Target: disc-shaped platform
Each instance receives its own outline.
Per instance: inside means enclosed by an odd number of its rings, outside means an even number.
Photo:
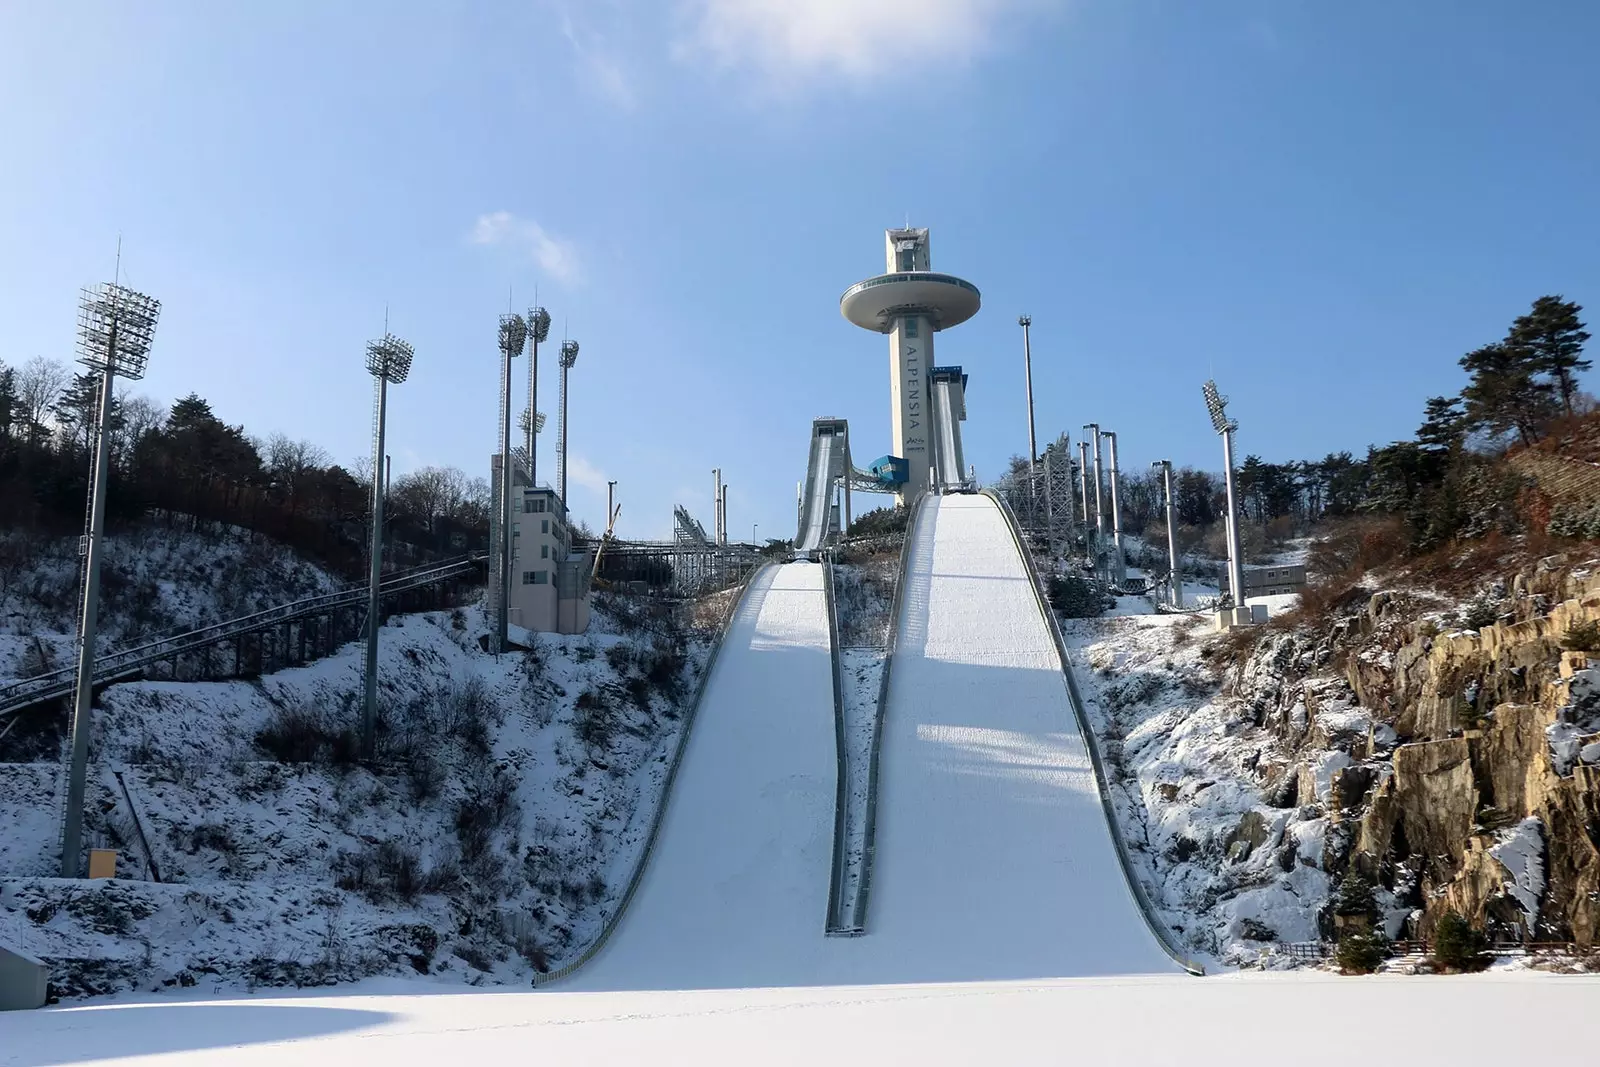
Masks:
[[[882,275],[859,282],[844,293],[841,299],[841,313],[852,323],[866,329],[886,333],[892,329],[896,318],[912,312],[920,312],[931,320],[935,331],[963,323],[978,312],[981,299],[979,290],[971,283],[951,275],[918,271]]]

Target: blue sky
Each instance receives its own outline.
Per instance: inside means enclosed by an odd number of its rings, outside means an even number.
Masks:
[[[1095,421],[1119,431],[1126,470],[1156,459],[1220,466],[1198,387],[1211,374],[1232,398],[1243,450],[1282,460],[1384,442],[1411,432],[1427,396],[1460,388],[1456,361],[1549,291],[1600,309],[1600,4],[1424,0],[1327,4],[1296,0],[615,0],[229,4],[0,1],[0,360],[71,356],[77,287],[110,278],[120,232],[125,280],[165,301],[145,392],[166,401],[194,389],[226,420],[314,440],[343,461],[367,449],[370,391],[361,346],[389,325],[418,349],[412,379],[392,393],[390,437],[398,471],[440,462],[482,473],[495,440],[495,315],[538,298],[582,346],[572,389],[573,510],[597,523],[608,478],[618,479],[625,536],[665,536],[678,501],[709,520],[712,466],[730,480],[732,532],[790,536],[811,417],[849,417],[860,461],[888,450],[887,343],[840,318],[839,293],[882,267],[882,229],[907,222],[932,228],[933,264],[981,287],[984,311],[938,339],[938,359],[971,373],[965,451],[983,477],[1026,448],[1018,313],[1032,314],[1040,437]],[[555,358],[545,350],[540,408],[555,412]],[[541,443],[542,473],[553,476],[554,422]]]

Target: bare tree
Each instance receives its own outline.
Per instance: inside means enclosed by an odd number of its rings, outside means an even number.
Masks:
[[[264,458],[264,465],[270,478],[286,495],[292,515],[298,511],[307,476],[328,467],[330,458],[326,451],[309,441],[291,439],[286,434],[276,433],[263,444],[258,444],[258,450]]]
[[[426,523],[430,533],[435,532],[437,521],[442,518],[458,521],[470,521],[467,516],[476,514],[481,492],[483,515],[487,515],[488,484],[482,479],[472,480],[459,468],[429,466],[403,476],[394,481],[391,492],[396,508]]]
[[[21,367],[16,374],[15,388],[24,424],[24,431],[30,445],[37,445],[49,428],[45,420],[71,378],[71,373],[66,364],[37,355]]]

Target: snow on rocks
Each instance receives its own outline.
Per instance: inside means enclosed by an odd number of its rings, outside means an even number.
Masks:
[[[1199,618],[1182,615],[1148,615],[1096,620],[1063,620],[1063,628],[1093,723],[1105,749],[1119,823],[1151,897],[1167,921],[1194,950],[1225,965],[1279,965],[1270,952],[1278,943],[1318,940],[1320,914],[1332,890],[1323,861],[1333,827],[1328,810],[1337,774],[1354,763],[1351,753],[1334,747],[1313,755],[1307,790],[1297,798],[1287,748],[1246,703],[1220,695],[1200,655]],[[1291,734],[1332,743],[1364,731],[1370,719],[1358,708],[1328,702],[1314,715],[1298,700],[1284,729]],[[1262,686],[1272,685],[1270,652],[1255,668]]]
[[[1518,903],[1527,916],[1527,927],[1532,930],[1538,924],[1539,904],[1545,889],[1545,847],[1542,821],[1534,816],[1520,820],[1516,826],[1499,832],[1496,843],[1488,851],[1505,869],[1511,880],[1506,885],[1506,890]]]

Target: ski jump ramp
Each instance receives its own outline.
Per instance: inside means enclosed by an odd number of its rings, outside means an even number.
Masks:
[[[846,449],[843,420],[819,419],[814,421],[809,452],[807,477],[802,492],[799,527],[794,546],[797,553],[813,552],[824,545],[831,531],[833,486],[845,473]]]
[[[829,626],[821,566],[805,562],[767,568],[754,578],[730,624],[693,728],[655,847],[631,904],[603,950],[558,989],[675,989],[975,981],[1175,972],[1129,893],[1110,835],[1087,749],[1077,727],[1054,641],[1003,513],[985,496],[927,497],[913,528],[882,738],[873,888],[863,938],[824,937],[834,832],[836,760]]]
[[[915,522],[883,730],[873,888],[862,946],[891,957],[879,966],[901,981],[992,980],[1176,971],[1145,923],[1119,866],[1085,742],[1078,729],[1053,636],[1041,615],[1029,574],[998,506],[985,495],[928,497]]]
[[[820,564],[794,563],[758,571],[732,619],[699,709],[655,847],[635,896],[604,949],[559,989],[685,989],[814,984],[823,950],[834,828],[836,752],[829,631]]]

